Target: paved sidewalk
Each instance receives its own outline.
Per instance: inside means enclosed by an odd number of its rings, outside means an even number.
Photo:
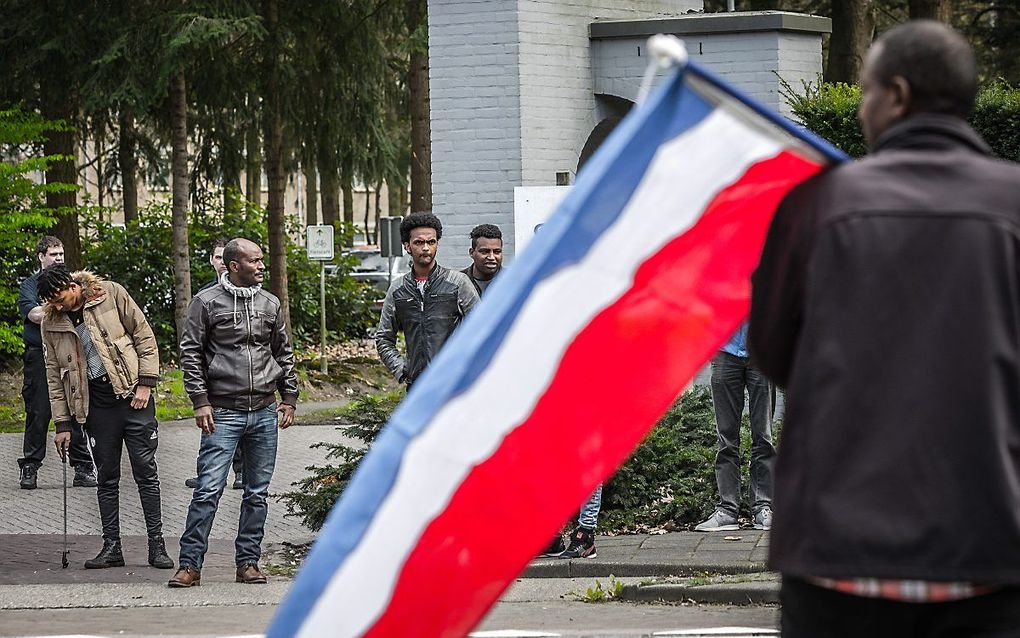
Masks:
[[[714,533],[678,532],[655,535],[596,536],[597,558],[571,560],[553,559],[539,559],[532,563],[524,573],[523,577],[579,577],[638,576],[655,577],[700,575],[705,573],[732,574],[764,572],[768,548],[768,532],[749,529],[736,532]]]
[[[59,534],[63,532],[61,464],[53,449],[49,450],[39,474],[37,490],[20,490],[16,458],[21,456],[22,434],[0,434],[0,534]],[[185,479],[196,475],[196,460],[200,434],[192,420],[161,423],[159,432],[160,442],[157,452],[163,511],[164,534],[168,537],[181,536],[192,491],[184,485]],[[310,449],[311,444],[324,441],[353,443],[342,438],[334,425],[299,425],[280,432],[277,462],[270,493],[279,495],[293,489],[292,484],[308,475],[305,467],[325,462],[325,449]],[[68,487],[68,533],[72,535],[99,535],[101,527],[94,488],[74,488]],[[122,456],[121,501],[121,533],[126,536],[143,536],[146,530],[126,451]],[[265,532],[267,542],[298,542],[311,538],[312,534],[296,517],[285,517],[286,506],[271,497]],[[242,491],[230,489],[233,475],[232,471],[209,538],[233,540],[235,536]],[[69,482],[74,473],[69,469]]]

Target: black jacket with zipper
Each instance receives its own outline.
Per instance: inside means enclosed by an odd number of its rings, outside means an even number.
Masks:
[[[293,353],[285,328],[280,302],[275,295],[260,289],[250,299],[234,295],[220,284],[202,290],[191,299],[185,332],[180,343],[180,360],[186,390],[195,408],[208,405],[239,411],[255,411],[274,403],[278,391],[282,403],[296,405],[298,392]]]
[[[777,463],[770,565],[793,576],[888,578],[1020,584],[1020,166],[990,158],[987,146],[963,120],[947,116],[919,115],[892,126],[880,139],[876,153],[860,161],[838,166],[800,185],[784,199],[773,221],[753,283],[749,343],[752,356],[764,373],[787,389],[786,413]]]
[[[424,296],[420,293],[412,269],[392,285],[387,293],[375,337],[377,349],[383,362],[399,382],[410,384],[421,374],[466,314],[480,300],[469,278],[461,272],[436,264],[426,282]],[[404,331],[407,353],[406,359],[397,351],[396,340],[398,331]]]

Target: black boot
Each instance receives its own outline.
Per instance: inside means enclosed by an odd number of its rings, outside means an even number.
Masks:
[[[20,486],[21,489],[37,489],[37,477],[38,467],[31,464],[26,464],[21,467]]]
[[[104,544],[102,549],[95,558],[85,561],[84,566],[87,569],[98,569],[123,566],[125,565],[120,540],[112,541],[104,539]]]
[[[73,487],[97,487],[97,480],[92,468],[91,465],[80,464],[75,466],[74,471],[74,476],[72,484]]]
[[[163,537],[158,536],[148,538],[148,562],[150,566],[161,569],[172,569],[176,563],[168,556]]]

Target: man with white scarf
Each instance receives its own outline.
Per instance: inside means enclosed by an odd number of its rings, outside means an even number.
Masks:
[[[261,288],[265,269],[262,249],[247,239],[234,239],[224,247],[223,260],[227,267],[216,286],[202,290],[191,300],[186,328],[180,343],[180,360],[186,390],[193,403],[196,423],[203,433],[197,462],[198,478],[181,541],[179,569],[168,585],[175,588],[199,585],[210,532],[236,446],[243,440],[243,493],[238,533],[235,545],[236,583],[263,584],[268,580],[258,566],[267,511],[267,495],[276,460],[278,430],[292,425],[298,392],[292,349],[287,336],[280,299]]]

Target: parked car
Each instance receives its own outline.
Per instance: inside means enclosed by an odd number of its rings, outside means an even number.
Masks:
[[[381,256],[379,248],[375,246],[357,246],[344,253],[356,257],[357,263],[350,275],[355,279],[369,284],[380,292],[377,302],[373,306],[376,310],[381,310],[384,297],[391,280],[395,281],[401,277],[409,271],[409,263],[406,254],[392,259]],[[328,266],[327,273],[332,274]]]

